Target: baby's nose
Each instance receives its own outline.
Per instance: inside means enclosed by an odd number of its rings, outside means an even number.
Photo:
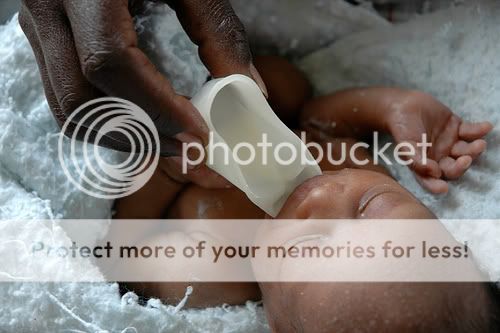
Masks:
[[[317,177],[303,184],[288,200],[278,217],[280,219],[348,219],[355,218],[357,212],[352,192],[348,183],[344,182],[341,178],[328,175]]]

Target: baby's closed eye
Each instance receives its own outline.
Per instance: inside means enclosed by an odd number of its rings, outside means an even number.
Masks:
[[[404,193],[399,189],[389,184],[382,184],[374,187],[367,191],[362,197],[359,202],[358,215],[361,218],[369,219],[375,216],[380,217],[382,212],[389,212],[404,203],[408,202],[408,193]]]

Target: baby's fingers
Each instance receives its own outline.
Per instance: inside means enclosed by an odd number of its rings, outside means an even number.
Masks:
[[[439,164],[443,172],[444,178],[451,180],[455,180],[461,177],[467,170],[471,166],[473,159],[469,156],[462,156],[455,160],[451,157],[446,157],[441,160]]]
[[[409,167],[417,174],[423,177],[441,178],[442,173],[438,163],[435,160],[431,159],[427,156],[423,157],[423,153],[417,143],[413,141],[409,141],[408,143],[413,146],[414,155],[409,157],[412,162]]]
[[[452,147],[451,154],[452,157],[457,158],[461,156],[466,155],[470,156],[474,159],[478,157],[482,153],[486,150],[487,144],[485,140],[480,139],[469,143],[465,141],[459,141]]]
[[[441,168],[437,162],[431,159],[428,159],[425,161],[416,157],[413,161],[413,162],[410,166],[411,169],[417,174],[423,177],[427,177],[440,178],[442,174]]]
[[[464,122],[460,125],[459,132],[459,137],[463,140],[471,141],[479,139],[485,136],[493,129],[493,125],[491,123],[487,122],[474,123],[468,122]]]
[[[415,177],[421,186],[428,191],[435,194],[446,194],[449,189],[448,184],[445,180],[429,177],[424,177],[417,175]]]

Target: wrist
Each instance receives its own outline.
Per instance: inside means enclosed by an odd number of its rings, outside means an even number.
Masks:
[[[386,104],[384,115],[381,126],[383,130],[388,133],[393,134],[396,128],[406,116],[410,112],[414,111],[413,105],[417,91],[407,89],[403,89],[397,88],[393,92],[387,99]]]

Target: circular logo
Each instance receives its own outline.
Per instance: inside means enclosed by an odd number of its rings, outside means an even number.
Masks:
[[[58,143],[58,157],[64,172],[70,181],[82,191],[91,196],[103,199],[116,199],[128,196],[143,187],[152,176],[158,164],[160,142],[157,130],[152,120],[146,112],[132,102],[123,99],[111,97],[106,97],[89,101],[81,106],[70,115],[62,127]],[[123,160],[114,163],[110,161],[109,154],[103,154],[106,150],[98,148],[103,142],[111,140],[122,149],[128,151],[128,156]],[[67,142],[69,136],[69,153]]]

